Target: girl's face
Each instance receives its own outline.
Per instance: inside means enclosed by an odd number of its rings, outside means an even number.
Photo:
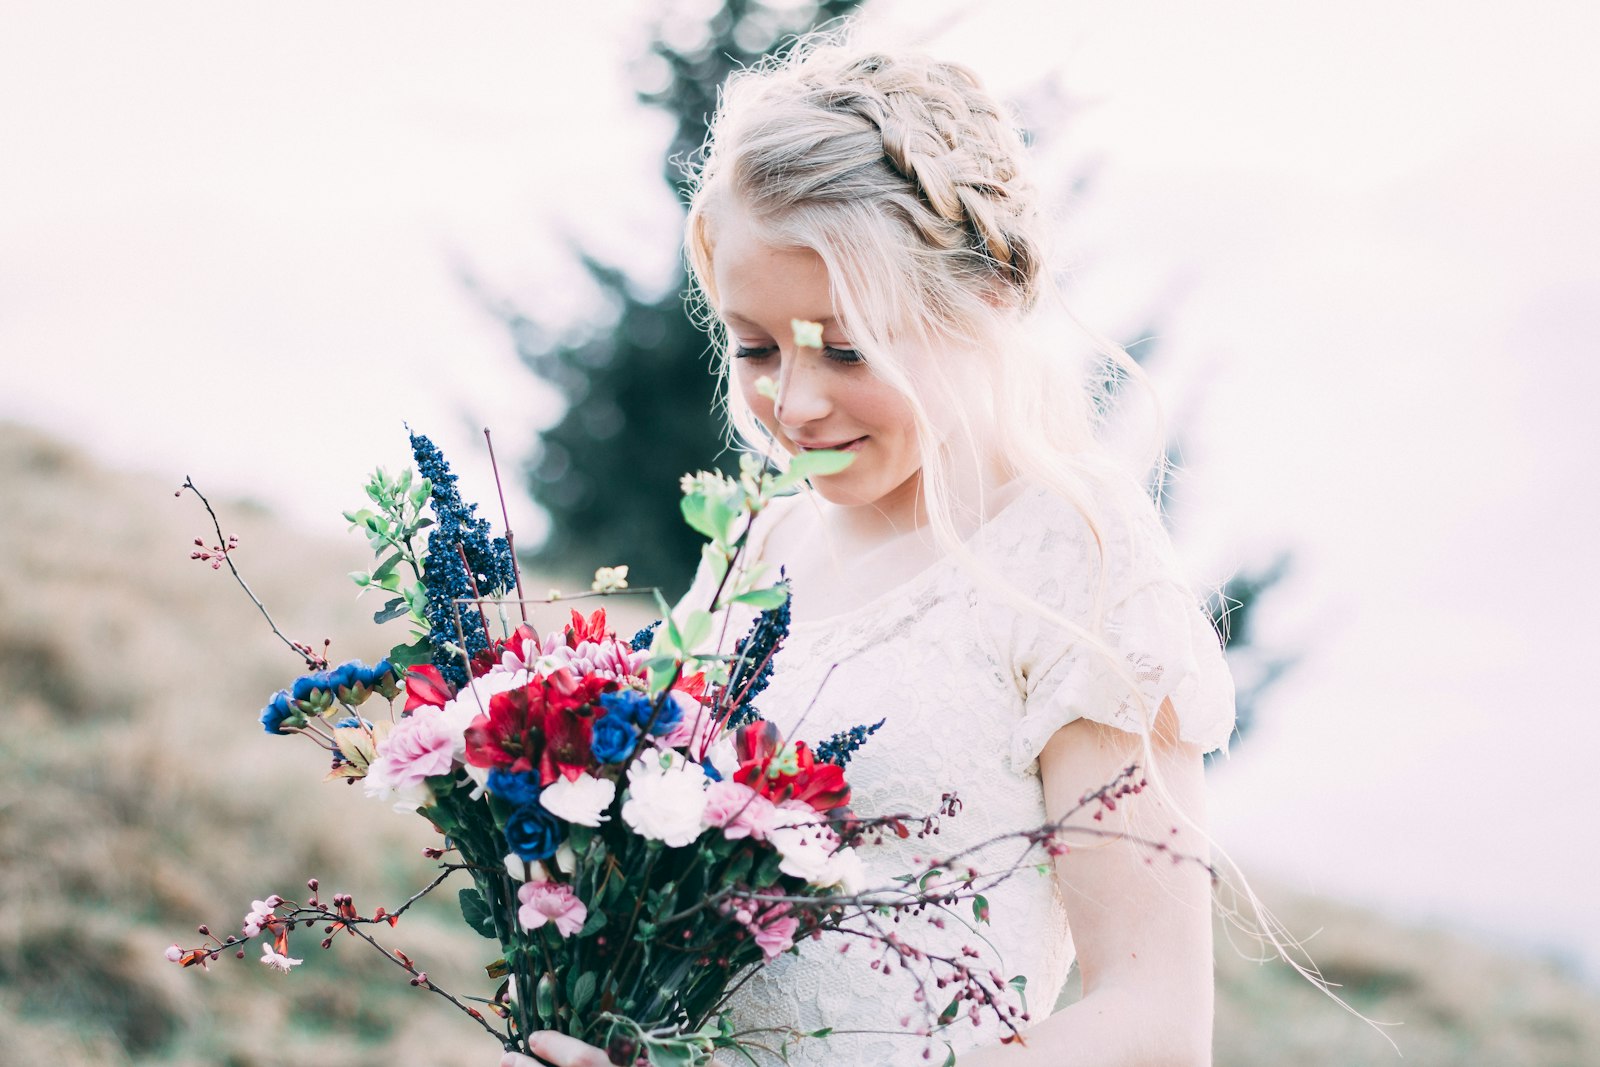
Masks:
[[[734,345],[733,383],[755,416],[789,454],[817,448],[837,448],[856,454],[853,463],[842,472],[811,479],[823,498],[842,506],[873,506],[888,513],[914,505],[921,463],[911,410],[904,397],[875,375],[855,351],[833,311],[827,271],[821,257],[809,249],[776,247],[763,242],[741,212],[719,217],[712,230],[714,282],[720,316]],[[791,323],[796,319],[822,323],[824,349],[796,348]],[[777,385],[777,402],[760,394],[756,382],[767,376]]]

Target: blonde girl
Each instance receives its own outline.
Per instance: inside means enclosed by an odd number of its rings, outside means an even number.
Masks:
[[[1091,828],[1162,840],[1173,853],[1207,856],[1202,755],[1225,745],[1233,726],[1233,690],[1215,632],[1174,568],[1168,541],[1141,480],[1099,443],[1093,379],[1032,327],[1050,292],[1041,215],[1020,138],[1005,113],[968,69],[902,51],[866,50],[838,37],[814,39],[727,84],[692,201],[686,243],[694,280],[720,347],[727,414],[744,447],[780,462],[807,448],[842,448],[855,460],[762,513],[752,554],[785,570],[793,586],[793,627],[760,710],[799,737],[817,739],[862,722],[886,721],[849,765],[857,811],[933,811],[951,790],[964,802],[937,839],[863,848],[875,885],[932,856],[1055,819],[1133,762],[1153,785]],[[1200,863],[1157,861],[1147,845],[1083,835],[1041,875],[1027,870],[989,893],[990,922],[902,927],[907,942],[953,952],[969,946],[1002,976],[1026,978],[1026,1042],[1000,1043],[1007,1030],[981,1011],[929,1039],[916,979],[905,967],[872,968],[873,947],[812,945],[777,961],[740,990],[731,1014],[762,1062],[777,1062],[786,1032],[833,1028],[832,1037],[787,1041],[790,1063],[916,1065],[955,1055],[961,1067],[1209,1064],[1213,1000],[1210,876]],[[535,1035],[534,1052],[563,1067],[607,1064],[606,1054],[556,1034]],[[1082,999],[1051,1015],[1074,958],[1082,975]],[[794,320],[822,323],[822,348],[796,345]],[[704,573],[684,602],[700,606],[712,593]]]

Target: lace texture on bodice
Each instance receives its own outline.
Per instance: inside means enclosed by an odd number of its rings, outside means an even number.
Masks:
[[[864,815],[935,813],[945,792],[961,797],[961,812],[941,821],[939,835],[861,846],[871,885],[889,890],[924,861],[1047,822],[1036,756],[1059,727],[1081,716],[1135,731],[1170,697],[1184,738],[1208,750],[1224,747],[1233,726],[1233,687],[1215,634],[1196,599],[1176,580],[1165,532],[1146,502],[1101,518],[1106,564],[1102,585],[1096,540],[1076,508],[1042,488],[1028,488],[982,527],[969,545],[980,559],[1060,618],[1044,621],[971,579],[954,561],[944,560],[859,608],[826,619],[795,619],[767,690],[756,702],[764,716],[811,744],[852,726],[886,720],[848,764],[853,809]],[[771,1027],[836,1031],[826,1040],[789,1040],[788,1063],[919,1065],[931,1040],[918,1035],[951,1000],[898,965],[873,968],[886,954],[864,939],[832,936],[776,960],[744,984],[729,1006],[739,1031]],[[909,916],[887,927],[912,945],[957,956],[964,945],[979,951],[984,969],[1026,978],[1026,1003],[1036,1021],[1051,1011],[1074,957],[1066,911],[1052,875],[1032,869],[1047,858],[1036,852],[1021,872],[986,892],[991,922],[977,925],[968,903],[943,915],[944,928]],[[962,1016],[932,1037],[932,1063],[944,1062],[947,1043],[957,1052],[997,1041],[1005,1032],[992,1015]],[[1091,626],[1098,594],[1105,643],[1127,668],[1119,671],[1061,620]],[[981,872],[1011,868],[1026,846],[1015,839],[967,860]],[[757,1062],[777,1064],[783,1034],[751,1034],[772,1051],[754,1050]],[[711,597],[704,573],[682,603],[701,606]],[[742,635],[752,615],[736,606],[727,632]],[[748,1063],[724,1052],[717,1062]]]

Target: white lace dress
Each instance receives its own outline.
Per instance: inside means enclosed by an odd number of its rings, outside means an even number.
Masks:
[[[861,607],[825,619],[794,619],[769,688],[754,703],[787,732],[805,714],[796,736],[813,744],[854,725],[886,720],[848,764],[853,809],[862,814],[936,812],[943,793],[955,791],[964,803],[959,815],[942,821],[940,835],[862,847],[872,884],[893,887],[893,876],[916,869],[915,858],[944,854],[1047,821],[1036,757],[1058,727],[1082,717],[1137,731],[1142,721],[1126,685],[1071,636],[982,592],[956,563],[944,559]],[[931,1060],[922,1058],[929,1041],[915,1032],[928,1023],[911,975],[898,967],[886,974],[870,965],[881,954],[860,940],[841,953],[843,939],[803,944],[799,955],[783,955],[745,984],[730,1007],[737,1028],[835,1029],[831,1038],[789,1041],[787,1062],[807,1064],[939,1064],[948,1044],[957,1052],[998,1040],[1003,1031],[991,1016],[976,1026],[964,1015],[933,1038]],[[1215,634],[1196,597],[1176,579],[1167,536],[1147,501],[1125,497],[1133,505],[1126,515],[1105,508],[1101,523],[1107,562],[1104,600],[1107,640],[1126,658],[1149,709],[1171,698],[1185,739],[1207,751],[1225,747],[1234,723],[1233,686]],[[975,925],[969,905],[949,917],[944,930],[907,918],[895,930],[912,944],[954,950],[969,944],[1003,977],[1026,976],[1026,1002],[1036,1021],[1054,1007],[1075,954],[1054,876],[1027,870],[989,892],[991,923]],[[980,528],[970,547],[1024,591],[1081,624],[1091,619],[1098,565],[1094,539],[1077,508],[1042,488],[1027,488]],[[1012,865],[1019,847],[1014,844],[977,862],[980,871]],[[703,573],[683,603],[701,605],[711,596]],[[929,992],[934,1016],[950,1001],[949,991]],[[751,615],[730,619],[729,634],[742,635]],[[770,525],[783,521],[787,500],[765,518]],[[784,1062],[757,1050],[758,1063]],[[749,1062],[724,1052],[717,1062]],[[782,1039],[763,1035],[776,1050]]]

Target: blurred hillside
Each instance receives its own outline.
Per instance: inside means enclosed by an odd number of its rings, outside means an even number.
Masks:
[[[169,942],[196,943],[194,923],[232,930],[253,898],[277,891],[293,897],[307,875],[320,875],[325,892],[349,890],[363,907],[396,905],[426,878],[427,828],[339,785],[322,784],[323,762],[307,743],[262,735],[255,711],[298,667],[225,574],[188,559],[194,537],[211,535],[198,501],[171,495],[178,481],[99,469],[71,448],[27,429],[0,423],[0,485],[7,508],[0,529],[0,1004],[0,1066],[218,1065],[245,1067],[488,1066],[498,1049],[439,999],[411,988],[399,971],[348,942],[325,954],[304,934],[294,945],[307,964],[288,977],[225,956],[208,974],[181,971],[161,958]],[[1218,1065],[1323,1067],[1404,1062],[1413,1065],[1600,1065],[1600,998],[1539,961],[1500,957],[1442,932],[1406,929],[1340,906],[1269,892],[1269,900],[1297,935],[1320,929],[1311,950],[1348,999],[1373,1019],[1405,1023],[1392,1032],[1406,1057],[1399,1061],[1382,1039],[1280,966],[1249,964],[1219,940]],[[376,659],[390,643],[342,576],[368,562],[358,537],[310,539],[246,504],[214,500],[240,544],[236,558],[287,634],[316,644],[331,636],[334,657]],[[447,897],[406,917],[388,942],[415,956],[447,989],[481,994],[482,944],[459,923]]]

